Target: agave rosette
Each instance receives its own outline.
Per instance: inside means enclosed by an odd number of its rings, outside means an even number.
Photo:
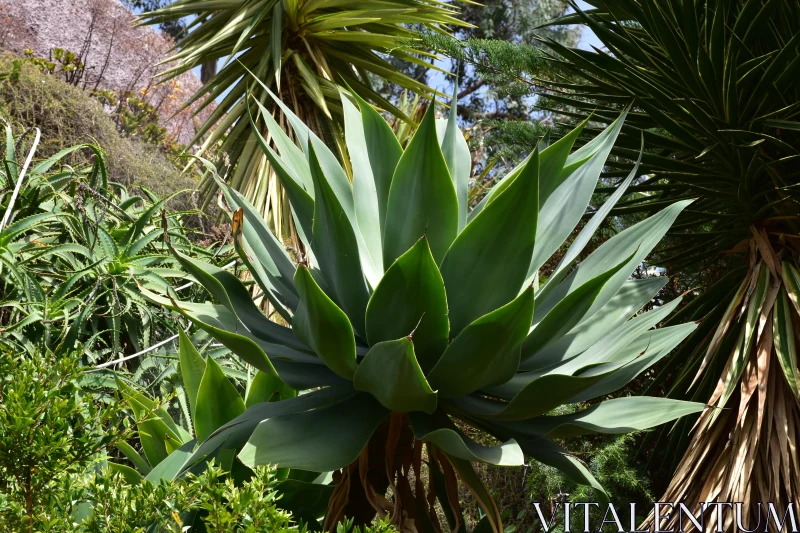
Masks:
[[[470,210],[467,200],[471,155],[454,117],[437,121],[433,105],[404,149],[384,119],[357,95],[341,95],[352,179],[322,141],[273,96],[289,119],[300,146],[294,145],[257,100],[254,109],[266,122],[276,150],[260,137],[261,145],[287,191],[306,254],[297,263],[242,195],[220,183],[232,213],[235,245],[244,264],[287,327],[270,320],[254,304],[246,287],[234,274],[176,253],[179,259],[216,301],[197,304],[148,293],[148,297],[178,310],[258,370],[275,375],[301,393],[297,398],[257,405],[220,428],[183,459],[182,471],[226,449],[238,449],[238,459],[249,467],[266,464],[318,472],[338,471],[324,526],[329,528],[346,515],[364,520],[388,512],[399,525],[430,523],[440,530],[433,503],[439,497],[452,528],[460,523],[456,478],[470,486],[494,530],[501,530],[499,511],[471,466],[476,460],[499,465],[522,465],[526,455],[558,468],[577,481],[602,489],[584,465],[551,439],[595,433],[621,433],[647,428],[703,409],[702,404],[650,397],[620,397],[562,416],[547,416],[554,408],[610,395],[655,363],[695,329],[694,323],[653,330],[678,304],[679,299],[649,312],[636,314],[664,286],[666,278],[629,279],[689,201],[676,203],[608,240],[578,264],[578,256],[635,175],[635,171],[583,227],[551,276],[540,284],[538,269],[561,247],[584,216],[603,167],[623,123],[624,115],[584,147],[571,151],[583,125],[549,146],[540,145]],[[462,423],[481,430],[501,441],[495,445],[481,445],[464,434]],[[423,445],[431,474],[426,488],[420,475]]]

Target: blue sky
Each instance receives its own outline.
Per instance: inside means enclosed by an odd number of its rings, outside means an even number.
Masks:
[[[600,47],[601,43],[595,34],[588,28],[584,27],[583,33],[581,39],[579,43],[579,47],[585,49],[591,49],[592,46]],[[582,10],[591,9],[591,6],[582,0],[577,0],[578,7]]]

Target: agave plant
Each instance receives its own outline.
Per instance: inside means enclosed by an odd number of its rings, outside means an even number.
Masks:
[[[302,392],[297,398],[254,406],[209,435],[183,463],[185,472],[228,449],[239,449],[237,459],[249,467],[265,464],[316,472],[333,471],[334,488],[321,527],[330,531],[347,516],[366,524],[378,513],[406,530],[442,530],[434,505],[440,501],[452,530],[464,525],[458,497],[458,479],[474,493],[493,531],[502,532],[500,512],[471,464],[477,460],[499,465],[522,465],[527,455],[562,470],[576,480],[602,490],[584,465],[551,439],[593,433],[621,433],[650,427],[703,409],[703,404],[648,397],[620,397],[562,416],[548,416],[557,406],[582,403],[614,393],[665,355],[696,327],[693,323],[653,330],[677,305],[677,301],[632,318],[664,284],[665,279],[628,279],[689,202],[679,202],[611,238],[578,265],[577,257],[634,176],[593,215],[555,271],[543,284],[538,278],[538,268],[560,248],[583,217],[606,159],[622,126],[624,115],[582,149],[569,153],[584,124],[550,146],[539,146],[470,210],[466,198],[471,157],[453,113],[437,124],[432,104],[405,150],[380,114],[357,95],[341,95],[353,184],[331,150],[273,94],[291,123],[300,148],[273,121],[266,124],[279,152],[259,140],[285,187],[308,245],[306,256],[293,259],[242,194],[221,183],[232,213],[235,246],[244,264],[281,316],[274,322],[260,312],[236,275],[174,253],[217,302],[197,304],[145,291],[147,297],[178,310],[251,365]],[[462,430],[467,424],[501,441],[495,445],[475,442]]]
[[[661,253],[674,272],[721,269],[725,275],[675,318],[703,321],[672,362],[671,397],[704,401],[715,407],[702,414],[690,442],[688,434],[696,419],[683,419],[658,448],[677,471],[661,501],[745,501],[744,524],[755,523],[756,503],[770,501],[783,506],[800,500],[800,468],[788,445],[800,439],[797,347],[800,318],[798,260],[800,253],[800,139],[798,66],[800,62],[800,2],[640,0],[613,2],[589,0],[594,9],[555,22],[584,22],[602,41],[610,53],[569,49],[551,41],[555,62],[576,81],[562,84],[550,101],[570,106],[578,118],[591,111],[610,122],[621,105],[635,105],[614,152],[619,156],[610,178],[628,173],[639,137],[644,133],[647,150],[640,168],[641,178],[628,190],[636,194],[620,203],[619,213],[646,213],[682,198],[698,199],[681,217],[670,247]],[[732,528],[731,522],[717,527]]]
[[[248,408],[266,402],[272,402],[297,396],[297,392],[291,389],[275,376],[261,371],[245,376],[246,387],[243,396],[238,386],[227,377],[234,370],[222,365],[210,354],[204,360],[188,336],[180,332],[178,359],[182,384],[180,390],[181,417],[177,419],[170,415],[167,402],[149,397],[145,392],[141,392],[122,375],[115,376],[113,386],[121,393],[132,412],[142,452],[126,441],[119,441],[114,444],[133,467],[117,462],[108,462],[110,469],[123,475],[128,482],[135,484],[145,481],[157,484],[175,479],[186,459],[209,435],[244,412]],[[278,506],[292,513],[296,519],[314,520],[314,516],[324,513],[328,500],[333,490],[329,473],[319,474],[287,469],[283,469],[276,472],[278,480],[276,487],[281,496]],[[229,450],[214,458],[225,474],[237,483],[251,478],[252,472],[234,459],[236,449]],[[191,531],[205,531],[192,512],[181,516],[182,523],[192,525]]]
[[[346,86],[404,120],[410,120],[403,112],[381,96],[373,84],[387,82],[429,97],[438,92],[401,71],[390,61],[399,60],[434,68],[431,55],[412,44],[418,40],[415,27],[434,32],[445,32],[448,25],[469,26],[457,20],[458,9],[452,4],[429,0],[350,1],[288,0],[226,1],[178,0],[165,7],[143,15],[143,23],[155,24],[195,17],[177,44],[177,52],[171,59],[179,63],[163,73],[167,79],[202,65],[227,58],[223,67],[183,107],[189,107],[205,96],[198,110],[219,98],[217,108],[210,113],[191,145],[204,139],[198,155],[220,143],[235,168],[230,184],[253,203],[281,234],[290,235],[291,211],[282,202],[280,185],[257,144],[255,134],[247,118],[246,91],[251,90],[262,104],[272,105],[268,95],[247,73],[252,72],[269,87],[280,92],[296,114],[318,134],[345,149],[340,137],[342,113],[338,91]],[[215,188],[214,180],[210,178],[202,185],[209,190]]]

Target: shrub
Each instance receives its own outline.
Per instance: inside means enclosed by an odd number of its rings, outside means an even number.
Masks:
[[[12,531],[31,531],[56,527],[64,518],[50,512],[62,481],[72,476],[85,473],[102,454],[105,447],[125,435],[115,427],[118,404],[104,405],[80,386],[78,357],[73,354],[42,353],[30,355],[18,355],[4,349],[0,354],[0,523]]]

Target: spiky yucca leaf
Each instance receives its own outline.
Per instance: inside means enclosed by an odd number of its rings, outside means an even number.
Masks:
[[[196,304],[175,301],[149,292],[146,296],[180,311],[257,369],[277,376],[294,389],[308,391],[294,399],[254,406],[209,436],[186,463],[185,470],[232,447],[245,465],[270,464],[318,472],[334,471],[335,486],[322,527],[329,531],[346,516],[363,523],[386,513],[405,530],[443,530],[434,507],[438,497],[454,529],[461,524],[457,478],[470,487],[494,531],[503,531],[499,511],[470,464],[478,460],[499,465],[521,465],[525,453],[601,490],[585,466],[551,439],[593,433],[620,433],[647,428],[703,409],[703,404],[654,398],[616,398],[564,416],[547,416],[554,408],[612,394],[668,353],[696,327],[692,323],[653,331],[678,302],[632,318],[664,284],[664,280],[628,279],[689,202],[679,202],[613,237],[578,265],[574,259],[597,228],[596,219],[587,226],[556,273],[540,286],[537,269],[564,243],[584,215],[602,169],[625,119],[624,114],[588,146],[572,152],[572,145],[582,127],[551,146],[538,147],[470,212],[464,195],[470,159],[453,112],[437,131],[433,104],[406,148],[401,149],[383,118],[361,98],[342,95],[348,151],[355,176],[351,185],[332,152],[294,117],[295,135],[308,140],[301,151],[291,143],[277,142],[279,154],[263,143],[287,188],[310,252],[297,266],[242,195],[221,183],[232,212],[234,240],[243,261],[290,328],[262,316],[239,280],[231,274],[175,254],[212,295],[216,303]],[[498,445],[478,445],[457,424],[468,424],[498,438]],[[276,141],[286,135],[272,123],[270,133]],[[422,476],[424,450],[428,474]]]
[[[646,146],[638,181],[628,189],[636,194],[619,204],[618,213],[648,213],[680,198],[699,198],[679,219],[672,249],[663,251],[678,274],[683,269],[705,269],[722,258],[726,274],[674,319],[703,321],[663,375],[678,375],[669,396],[708,402],[716,408],[703,413],[690,442],[687,433],[696,419],[683,419],[659,448],[678,469],[662,501],[745,501],[744,524],[756,523],[756,503],[770,501],[779,506],[800,502],[800,467],[790,444],[800,439],[796,346],[800,329],[796,277],[800,247],[800,83],[800,2],[794,0],[687,1],[683,0],[589,0],[594,9],[578,12],[555,23],[579,22],[591,28],[609,52],[570,49],[551,41],[555,62],[575,77],[550,95],[552,103],[569,107],[578,118],[593,110],[610,122],[621,105],[635,106],[614,153],[621,157],[609,177],[626,175],[640,134],[645,136]],[[730,530],[731,521],[717,527]]]
[[[435,90],[401,72],[391,63],[391,59],[407,61],[436,69],[431,60],[433,56],[411,44],[417,40],[415,28],[444,33],[449,25],[468,26],[457,19],[457,5],[431,0],[381,0],[328,2],[317,0],[233,0],[227,1],[177,0],[164,8],[142,15],[143,23],[156,24],[194,16],[171,59],[178,63],[164,72],[167,79],[204,64],[225,59],[224,66],[184,106],[188,106],[205,97],[199,109],[220,98],[219,104],[198,130],[195,142],[205,138],[200,153],[220,143],[235,168],[230,184],[256,206],[282,236],[291,236],[292,214],[266,157],[258,148],[255,135],[247,116],[246,94],[249,89],[259,102],[274,110],[274,105],[265,91],[248,73],[252,73],[267,87],[279,93],[297,115],[317,134],[344,150],[341,137],[342,111],[338,91],[347,87],[396,116],[409,120],[402,111],[383,98],[373,85],[376,78],[428,97],[438,94]],[[213,190],[215,183],[210,176],[203,185],[206,190]],[[287,115],[277,119],[286,128]]]

